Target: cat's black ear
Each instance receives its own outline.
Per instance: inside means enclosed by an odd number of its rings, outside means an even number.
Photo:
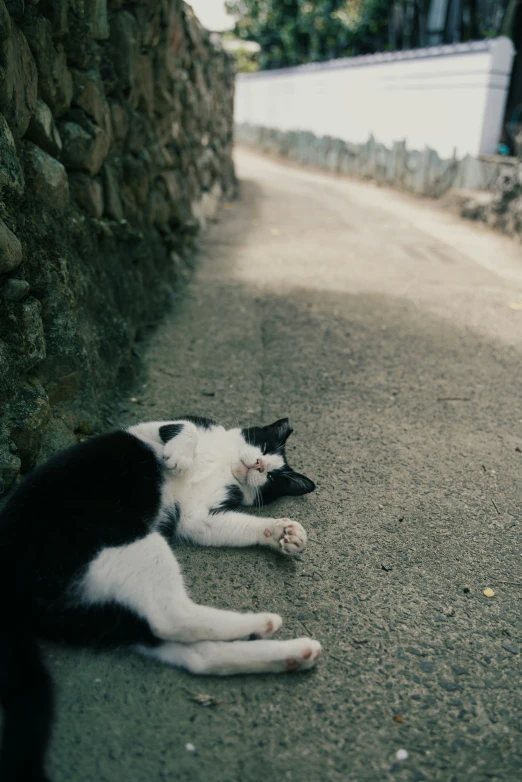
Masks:
[[[283,445],[293,431],[293,430],[290,426],[288,418],[283,418],[268,426],[264,427],[266,430],[270,430],[273,434],[279,444]]]
[[[283,473],[285,488],[285,494],[290,495],[297,496],[309,493],[315,490],[316,487],[313,481],[301,474],[292,471]]]

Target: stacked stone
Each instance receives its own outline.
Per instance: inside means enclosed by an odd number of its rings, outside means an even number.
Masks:
[[[100,405],[126,363],[139,328],[162,310],[195,240],[198,229],[213,215],[221,198],[232,193],[235,184],[232,159],[233,67],[228,57],[199,24],[190,9],[179,0],[0,0],[0,496],[21,474],[52,451],[99,427]]]
[[[475,195],[464,202],[461,208],[461,216],[484,222],[490,226],[522,241],[522,163],[519,159],[518,165],[503,173],[496,182],[493,191],[481,197]]]

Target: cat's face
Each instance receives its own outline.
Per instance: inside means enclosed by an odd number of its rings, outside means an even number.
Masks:
[[[264,427],[251,427],[242,429],[240,433],[239,458],[232,471],[234,476],[243,487],[246,504],[265,504],[285,495],[302,495],[315,490],[315,484],[305,476],[294,471],[286,461],[285,444],[292,431],[287,418]]]

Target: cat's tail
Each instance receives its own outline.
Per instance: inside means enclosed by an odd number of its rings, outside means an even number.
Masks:
[[[30,628],[30,612],[26,606],[17,604],[25,601],[16,599],[11,582],[11,591],[3,594],[0,616],[0,704],[4,710],[2,736],[0,750],[0,782],[49,782],[44,770],[44,763],[53,717],[53,684],[44,664],[37,641]]]

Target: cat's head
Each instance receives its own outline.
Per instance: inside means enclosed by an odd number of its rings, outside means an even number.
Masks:
[[[234,466],[232,472],[243,488],[245,500],[245,504],[269,503],[280,497],[290,495],[301,495],[314,491],[315,485],[309,478],[293,470],[287,462],[285,452],[285,444],[292,431],[288,419],[284,418],[264,427],[248,427],[240,430],[239,461]]]

